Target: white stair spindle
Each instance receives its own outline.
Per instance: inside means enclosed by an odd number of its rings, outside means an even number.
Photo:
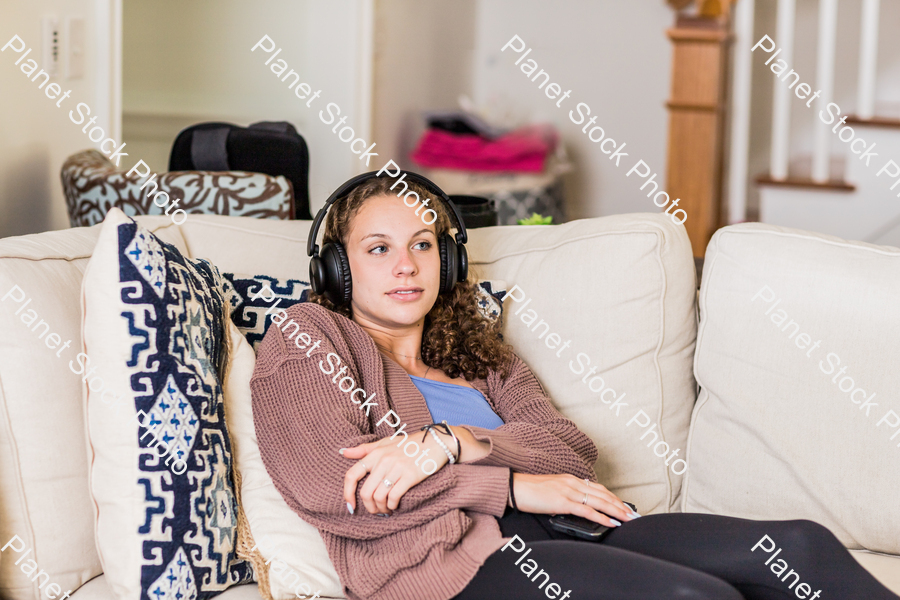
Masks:
[[[772,142],[770,164],[770,175],[775,180],[785,180],[788,175],[788,169],[790,138],[790,115],[792,90],[776,81],[773,98]],[[793,53],[796,4],[795,0],[779,0],[777,12],[776,42],[782,51],[774,60],[783,59],[788,65],[792,64]]]
[[[728,221],[731,225],[746,220],[747,180],[749,148],[752,64],[752,55],[750,50],[753,44],[755,0],[739,0],[735,13],[735,47],[734,58],[731,143],[729,166]]]
[[[877,52],[879,33],[879,26],[880,0],[863,0],[861,26],[858,95],[858,117],[865,119],[871,119],[874,115],[874,107],[877,66]]]
[[[819,118],[819,111],[825,112],[826,107],[833,97],[838,0],[820,0],[819,7],[819,20],[817,60],[817,87],[823,92],[817,101],[817,109],[813,117],[816,123],[814,130],[815,134],[813,153],[812,174],[812,181],[819,183],[827,183],[830,178],[830,151],[833,134],[830,127],[822,124]]]

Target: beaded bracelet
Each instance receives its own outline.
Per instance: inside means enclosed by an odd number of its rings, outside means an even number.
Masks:
[[[461,454],[461,446],[459,440],[455,435],[445,419],[442,423],[434,423],[427,425],[419,430],[427,432],[423,436],[422,441],[423,443],[429,432],[433,429],[438,429],[443,433],[452,437],[456,440],[457,450],[456,457],[451,462],[451,464],[458,462]],[[449,450],[442,442],[439,438],[435,438],[442,448],[444,448],[445,452]]]
[[[438,436],[432,427],[427,430],[442,449],[448,457],[450,464],[454,464],[456,461],[455,457],[452,454],[449,449]]]
[[[460,441],[455,434],[452,429],[448,424],[446,420],[442,420],[441,422],[452,437],[456,443],[457,448],[457,452],[456,461],[460,463],[461,457],[461,445]]]

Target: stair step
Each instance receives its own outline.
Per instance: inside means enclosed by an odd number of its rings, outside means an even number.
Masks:
[[[856,186],[841,180],[831,180],[827,182],[816,182],[807,177],[791,177],[781,180],[777,180],[768,175],[762,175],[755,180],[758,185],[787,187],[802,188],[821,190],[828,190],[842,192],[852,192],[856,190]]]
[[[873,117],[868,119],[864,119],[854,115],[847,118],[847,125],[895,128],[900,128],[900,118],[886,117]]]

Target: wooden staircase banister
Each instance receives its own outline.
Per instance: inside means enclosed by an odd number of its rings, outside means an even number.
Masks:
[[[681,199],[681,206],[688,215],[684,224],[690,239],[694,256],[701,258],[714,231],[724,225],[722,206],[724,135],[728,65],[728,51],[731,40],[730,19],[731,0],[707,0],[700,2],[694,15],[685,11],[693,3],[676,0],[669,0],[670,6],[679,10],[674,27],[666,31],[673,45],[672,79],[670,97],[667,103],[669,117],[666,189],[672,197]]]

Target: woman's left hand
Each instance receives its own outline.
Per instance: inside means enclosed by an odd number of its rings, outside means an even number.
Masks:
[[[355,513],[356,507],[356,490],[359,482],[369,473],[368,477],[360,492],[360,497],[368,512],[372,514],[390,514],[397,508],[402,497],[409,489],[426,479],[430,475],[422,467],[432,461],[438,466],[432,473],[437,471],[450,461],[447,455],[437,444],[430,434],[426,434],[424,442],[418,436],[413,442],[418,445],[419,453],[410,457],[404,453],[405,445],[390,438],[386,438],[343,450],[343,457],[358,460],[345,474],[343,498]],[[385,485],[385,480],[391,482],[390,486]]]

